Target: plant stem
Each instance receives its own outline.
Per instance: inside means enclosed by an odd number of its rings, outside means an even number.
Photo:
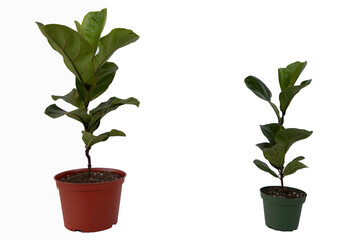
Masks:
[[[85,152],[88,162],[88,176],[92,175],[91,174],[91,158],[89,154],[89,152],[91,148],[92,147],[87,147],[86,145],[86,149]]]
[[[284,187],[283,181],[284,177],[283,171],[283,167],[280,168],[282,169],[278,169],[280,175],[281,187]],[[281,113],[283,114],[282,115],[280,119],[279,118],[279,123],[282,127],[284,123],[284,119],[286,111],[285,111]]]
[[[284,177],[283,171],[284,170],[280,169],[278,170],[280,175],[281,187],[284,187],[283,181]]]
[[[282,112],[282,115],[280,119],[279,118],[279,123],[282,127],[284,123],[285,112]]]

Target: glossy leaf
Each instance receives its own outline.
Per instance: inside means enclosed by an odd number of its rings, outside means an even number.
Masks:
[[[305,62],[300,62],[298,61],[291,64],[290,64],[286,67],[288,71],[290,74],[290,86],[294,86],[298,78],[306,66],[307,64],[306,60]]]
[[[253,76],[249,76],[245,79],[245,83],[248,88],[256,95],[262,99],[269,102],[271,101],[272,94],[268,87],[259,79]]]
[[[263,142],[265,143],[260,143],[256,145],[258,147],[262,150],[266,148],[272,147],[273,145],[267,142]]]
[[[107,13],[107,9],[103,9],[100,11],[90,12],[86,14],[82,22],[79,33],[90,43],[96,53],[97,45],[106,22]]]
[[[115,74],[118,69],[117,65],[111,62],[106,62],[97,73],[95,83],[90,91],[90,96],[89,100],[91,101],[95,99],[99,96],[106,91],[112,82],[115,76]]]
[[[107,114],[108,112],[112,111],[121,106],[126,104],[130,104],[138,106],[140,104],[138,100],[132,97],[127,99],[121,99],[114,97],[112,97],[107,101],[100,104],[95,108],[90,111],[90,115],[101,118]]]
[[[289,88],[290,82],[290,74],[286,68],[279,68],[278,71],[278,77],[281,90],[283,90],[287,88],[288,86]]]
[[[83,131],[82,132],[83,135],[82,138],[86,146],[86,147],[90,147],[99,142],[106,141],[109,137],[114,136],[126,136],[124,132],[113,129],[109,132],[104,133],[97,136],[95,136],[89,132]]]
[[[305,158],[301,156],[294,159],[294,160],[288,163],[284,170],[284,175],[289,175],[294,173],[298,170],[303,168],[307,168],[307,167],[304,163],[299,162]]]
[[[271,145],[274,145],[276,143],[275,138],[276,133],[283,128],[280,124],[274,123],[270,123],[272,124],[261,125],[261,130],[264,135],[268,140]]]
[[[62,116],[66,114],[68,112],[60,108],[55,104],[51,104],[53,105],[48,106],[45,111],[45,114],[53,118],[57,118]]]
[[[98,43],[99,48],[99,52],[93,59],[94,72],[97,73],[98,71],[102,66],[112,55],[116,50],[129,44],[134,42],[139,39],[139,36],[136,34],[131,30],[121,28],[117,28],[115,29],[114,29],[108,34],[100,39]]]
[[[75,81],[76,88],[79,95],[83,100],[86,105],[89,102],[88,97],[88,92],[89,92],[86,88],[79,80],[79,79],[76,78]]]
[[[123,105],[127,104],[131,104],[137,106],[140,104],[138,100],[132,97],[127,99],[121,99],[114,97],[112,97],[107,101],[100,104],[95,108],[90,111],[90,115],[92,116],[92,119],[89,125],[89,131],[92,132],[97,129],[98,125],[100,124],[100,120],[108,113],[114,110]]]
[[[77,32],[68,27],[61,25],[56,24],[52,24],[44,25],[40,23],[36,23],[43,34],[48,40],[53,49],[62,55],[65,64],[70,71],[83,83],[89,84],[92,83],[94,77],[91,60],[94,54],[94,50],[88,41]]]
[[[55,100],[61,99],[71,104],[76,107],[80,108],[84,106],[84,102],[80,96],[77,90],[75,89],[71,89],[73,90],[69,93],[63,96],[58,96],[52,95],[53,100],[57,101]]]
[[[311,80],[305,80],[307,81],[303,81],[300,85],[296,86],[292,86],[287,88],[281,92],[279,96],[280,104],[280,108],[282,112],[286,112],[286,111],[292,100],[295,95],[303,88],[307,86],[311,83]]]
[[[279,176],[272,170],[271,170],[267,164],[259,160],[254,160],[253,163],[260,169],[271,174],[273,176],[277,178],[279,178]]]
[[[300,62],[298,61],[291,64],[290,64],[285,68],[280,68],[278,69],[278,73],[279,83],[282,91],[287,88],[295,85],[295,83],[305,67],[306,67],[307,63],[308,62]]]
[[[302,140],[308,138],[312,133],[312,131],[308,131],[306,130],[293,128],[289,128],[287,129],[283,129],[278,132],[275,137],[276,138],[276,142],[277,144],[281,144],[284,146],[285,154],[291,146],[294,143],[300,140]]]
[[[87,113],[85,108],[80,108],[73,111],[66,113],[67,116],[76,120],[82,123],[84,125],[85,129],[86,127],[89,123],[91,120],[91,118]]]
[[[269,102],[271,106],[276,114],[278,120],[280,123],[280,113],[277,107],[274,103],[270,102]]]
[[[272,146],[273,147],[263,149],[263,154],[266,159],[270,162],[272,166],[278,169],[280,169],[283,167],[284,163],[285,153],[286,153],[285,148],[283,144],[276,144]]]
[[[86,130],[87,131],[93,134],[93,132],[97,130],[100,125],[100,119],[95,118],[91,118],[91,120]]]

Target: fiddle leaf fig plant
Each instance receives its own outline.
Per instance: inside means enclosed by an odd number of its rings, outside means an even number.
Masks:
[[[308,138],[313,132],[302,129],[292,128],[284,128],[284,118],[290,104],[293,99],[302,89],[310,84],[311,80],[302,81],[300,85],[294,85],[308,62],[295,62],[284,68],[279,68],[278,73],[279,83],[281,91],[279,95],[279,109],[272,101],[272,94],[268,87],[259,79],[253,76],[248,76],[245,80],[246,86],[256,95],[263,100],[269,103],[275,113],[277,118],[277,122],[259,126],[263,134],[267,139],[269,141],[255,145],[261,149],[265,158],[276,171],[273,171],[268,165],[268,164],[260,160],[254,160],[254,164],[260,169],[271,174],[273,176],[280,179],[282,188],[284,186],[283,181],[284,177],[294,173],[300,169],[307,168],[307,166],[301,162],[305,158],[302,156],[297,157],[285,165],[285,156],[290,147],[296,142]]]
[[[75,20],[76,31],[66,26],[57,24],[51,24],[45,25],[41,23],[37,22],[38,27],[42,33],[47,39],[51,47],[61,55],[67,68],[75,75],[75,87],[67,94],[63,96],[52,95],[52,99],[56,101],[60,99],[72,105],[75,109],[70,111],[66,111],[54,104],[47,107],[44,113],[53,118],[57,118],[65,115],[80,122],[83,126],[82,139],[85,144],[85,152],[88,162],[88,173],[90,176],[91,170],[91,158],[89,154],[91,148],[94,144],[105,141],[112,136],[126,136],[123,132],[115,129],[95,136],[94,133],[98,128],[103,117],[108,113],[123,105],[127,104],[139,106],[139,101],[132,97],[125,99],[113,97],[90,110],[88,108],[91,102],[105,92],[112,82],[118,69],[116,64],[108,61],[116,50],[138,40],[139,36],[131,30],[120,28],[115,28],[108,34],[101,38],[101,35],[105,25],[107,16],[107,8],[100,11],[94,12],[89,12],[84,18],[81,24]]]

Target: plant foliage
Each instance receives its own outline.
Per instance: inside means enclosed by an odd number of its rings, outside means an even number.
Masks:
[[[272,123],[260,126],[263,135],[267,138],[268,142],[260,143],[256,145],[262,150],[264,158],[267,159],[270,165],[277,170],[277,173],[272,170],[266,163],[259,160],[254,160],[254,164],[260,169],[271,174],[273,176],[280,179],[282,187],[283,185],[283,177],[294,173],[300,169],[308,167],[300,161],[304,159],[302,155],[289,162],[284,168],[285,162],[285,156],[290,147],[296,142],[308,138],[313,132],[302,129],[292,128],[284,128],[284,118],[290,104],[293,99],[300,91],[311,83],[311,80],[302,81],[300,85],[294,85],[308,62],[295,62],[284,68],[279,68],[278,73],[279,83],[281,91],[279,95],[279,109],[272,101],[272,94],[268,87],[259,79],[253,76],[248,76],[245,80],[246,86],[257,96],[270,104],[277,117],[277,123]]]
[[[122,99],[113,97],[90,110],[88,108],[90,102],[98,97],[106,91],[112,82],[118,69],[117,65],[112,62],[108,62],[109,58],[120,48],[125,46],[138,40],[139,36],[131,30],[122,28],[115,28],[108,34],[101,38],[101,35],[105,25],[107,16],[107,8],[100,11],[94,12],[89,12],[84,18],[81,24],[75,20],[76,31],[66,26],[57,24],[51,24],[45,25],[37,22],[38,27],[42,33],[47,39],[51,47],[61,55],[67,68],[75,75],[75,87],[67,94],[63,96],[52,95],[52,99],[56,101],[60,99],[74,106],[75,110],[67,111],[53,104],[46,108],[45,114],[53,118],[57,118],[65,115],[82,123],[84,128],[82,132],[82,138],[86,147],[86,155],[89,161],[88,167],[90,174],[91,165],[88,153],[91,147],[98,142],[106,141],[110,136],[125,136],[124,132],[113,129],[110,131],[95,136],[94,133],[98,128],[103,117],[108,113],[123,105],[127,104],[139,106],[139,101],[134,98]]]

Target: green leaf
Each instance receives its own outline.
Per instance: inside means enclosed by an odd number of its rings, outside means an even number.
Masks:
[[[134,42],[139,39],[139,36],[136,34],[131,30],[121,28],[118,28],[114,29],[108,34],[100,39],[98,43],[99,48],[99,52],[93,59],[93,64],[95,73],[99,72],[98,71],[101,67],[112,55],[116,50],[129,44]]]
[[[279,111],[277,107],[274,103],[270,102],[269,102],[271,106],[276,114],[278,121],[279,123],[280,121],[280,115]]]
[[[268,140],[271,145],[274,145],[276,143],[275,138],[276,133],[283,128],[280,124],[274,123],[271,124],[261,125],[261,130],[264,135]]]
[[[78,78],[76,78],[75,82],[76,88],[80,97],[84,100],[85,103],[88,103],[89,99],[88,101],[88,91],[84,85],[82,84]]]
[[[80,108],[73,111],[66,113],[67,116],[76,120],[82,123],[84,125],[85,129],[86,127],[89,123],[91,120],[91,118],[87,113],[85,108]]]
[[[100,104],[95,108],[90,111],[90,115],[97,117],[101,117],[101,118],[109,112],[114,110],[119,107],[126,104],[130,104],[135,105],[138,107],[140,103],[139,102],[138,100],[132,97],[127,99],[121,99],[114,97],[112,97],[107,101]]]
[[[81,24],[79,22],[75,21],[74,21],[76,26],[77,32],[81,34],[83,33],[81,32],[82,30]]]
[[[53,100],[57,101],[55,100],[61,99],[69,103],[78,108],[80,108],[84,106],[84,103],[77,90],[75,89],[71,89],[73,90],[69,93],[63,96],[58,96],[52,95]]]
[[[285,68],[280,68],[278,69],[278,73],[279,83],[282,91],[287,88],[295,85],[295,83],[305,67],[306,67],[307,63],[308,62],[300,62],[298,61],[291,64],[290,64]]]
[[[280,169],[282,168],[284,164],[285,154],[286,153],[285,148],[283,144],[278,144],[278,143],[272,146],[273,147],[263,149],[263,154],[266,159],[270,162],[272,166],[278,169]]]
[[[305,62],[300,62],[298,61],[291,64],[290,64],[286,67],[290,75],[290,86],[294,86],[298,78],[306,66],[307,64],[306,60]]]
[[[79,33],[90,43],[94,50],[96,53],[97,45],[106,22],[107,13],[107,9],[102,9],[101,11],[91,12],[85,15]]]
[[[283,90],[287,88],[288,86],[289,88],[290,82],[290,75],[287,69],[285,68],[279,68],[278,71],[278,77],[281,90]]]
[[[256,95],[262,99],[269,102],[271,101],[272,94],[268,87],[260,80],[257,78],[253,76],[249,76],[245,79],[245,83],[248,88]]]
[[[90,111],[90,115],[92,116],[92,119],[89,125],[89,131],[92,132],[97,129],[98,126],[101,119],[108,113],[114,110],[123,105],[127,104],[131,104],[137,106],[140,104],[138,100],[132,97],[127,99],[121,99],[114,97],[112,97],[107,101],[100,104],[95,108]]]
[[[113,129],[109,132],[109,136],[125,136],[127,135],[123,132],[115,129]]]
[[[109,137],[114,136],[126,136],[124,132],[113,129],[109,132],[104,133],[97,136],[95,136],[89,132],[83,131],[82,132],[83,135],[82,138],[86,146],[86,147],[90,147],[99,142],[106,141]]]
[[[311,80],[305,80],[307,81],[303,81],[300,85],[296,86],[292,86],[285,89],[281,92],[279,96],[280,104],[280,108],[283,113],[286,112],[286,111],[292,100],[295,95],[303,88],[307,86],[311,83]]]
[[[94,50],[88,41],[77,32],[70,28],[65,26],[56,24],[52,24],[44,25],[40,23],[36,23],[43,34],[48,40],[53,49],[62,55],[65,64],[70,71],[83,83],[90,84],[93,80],[94,75],[91,60],[94,54]]]
[[[117,65],[113,63],[109,62],[106,62],[97,73],[95,82],[90,91],[90,96],[89,100],[91,101],[95,99],[107,90],[114,78],[115,74],[118,69]]]
[[[86,130],[87,131],[93,134],[94,131],[97,130],[100,125],[100,119],[95,118],[91,118],[91,121],[88,126]]]
[[[279,177],[275,172],[271,170],[267,164],[259,160],[254,160],[253,163],[260,169],[271,174],[273,176],[277,178],[279,178]]]
[[[267,142],[263,142],[265,143],[260,143],[256,145],[258,147],[262,150],[266,148],[272,147],[273,145]]]
[[[308,138],[312,133],[312,131],[309,131],[301,129],[291,128],[287,128],[289,129],[283,129],[278,132],[275,137],[275,139],[277,144],[281,144],[284,146],[285,154],[291,146],[294,143],[300,140],[302,140]]]
[[[60,108],[55,104],[51,104],[53,105],[48,106],[45,111],[45,114],[53,118],[57,118],[62,116],[66,114],[68,112]]]
[[[289,175],[294,173],[298,170],[303,168],[307,168],[307,167],[304,163],[299,162],[305,158],[301,156],[294,159],[294,160],[288,163],[284,170],[284,175]]]

